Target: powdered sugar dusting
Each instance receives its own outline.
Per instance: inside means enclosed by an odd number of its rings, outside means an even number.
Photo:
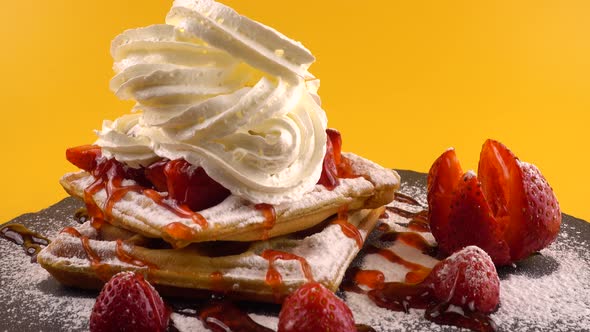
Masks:
[[[178,222],[192,229],[196,232],[191,242],[207,241],[213,239],[231,239],[235,233],[239,234],[244,228],[263,226],[265,219],[263,213],[256,209],[254,205],[235,195],[230,196],[215,206],[198,212],[207,220],[209,228],[203,229],[189,217],[180,217],[167,209],[152,202],[150,198],[141,193],[130,191],[114,204],[111,212],[114,218],[128,229],[153,237],[163,237],[161,229],[173,222]],[[322,185],[316,185],[313,190],[302,197],[273,206],[277,217],[275,223],[280,224],[289,221],[293,218],[328,212],[337,207],[347,205],[361,205],[369,196],[376,195],[383,191],[392,191],[399,183],[399,175],[393,171],[382,167],[370,161],[350,153],[343,154],[350,161],[355,173],[364,175],[359,177],[341,179],[339,186],[330,191]],[[61,183],[72,193],[79,197],[83,197],[84,190],[94,181],[94,177],[84,172],[65,174]],[[104,206],[107,199],[106,189],[102,189],[92,196],[98,206]],[[129,185],[134,183],[127,181]]]
[[[498,269],[501,281],[500,308],[492,316],[501,331],[590,331],[590,245],[587,234],[589,227],[585,223],[566,216],[557,242],[536,255],[516,265]],[[28,257],[12,243],[0,239],[0,312],[0,329],[27,331],[44,329],[53,330],[85,331],[96,293],[70,290],[60,286],[39,266],[30,264]],[[425,319],[423,310],[413,309],[407,314],[377,307],[366,295],[344,292],[343,296],[353,312],[357,323],[370,325],[378,331],[452,331],[459,330],[451,327],[441,327]],[[70,204],[51,207],[51,220],[47,212],[21,217],[17,222],[34,225],[33,229],[52,236],[66,223],[75,223],[67,218],[76,208]],[[416,198],[425,206],[425,188],[423,178],[408,172],[400,172],[406,182],[401,192]],[[253,303],[250,315],[256,322],[276,329],[278,310],[262,309]],[[177,328],[182,331],[206,331],[197,318],[176,314],[171,317]],[[402,268],[384,260],[377,262],[383,270],[392,271],[387,274],[388,281],[404,277]],[[428,264],[417,250],[401,250],[397,247],[393,250],[408,260]],[[403,230],[406,220],[390,218],[387,222],[397,223],[396,230]],[[369,264],[368,255],[365,260],[354,264]],[[420,233],[426,237],[427,233]]]
[[[549,261],[557,262],[558,266],[553,273],[537,277],[525,274],[507,276],[501,283],[501,305],[497,313],[493,315],[494,319],[511,330],[518,331],[525,327],[533,321],[539,330],[558,331],[590,330],[590,256],[588,252],[573,251],[572,247],[580,245],[567,239],[554,244],[549,248],[542,251],[542,255]]]
[[[14,244],[0,239],[0,250],[2,254],[0,268],[0,328],[7,328],[11,331],[38,331],[40,326],[60,326],[62,331],[75,330],[87,330],[90,313],[94,304],[96,294],[92,292],[78,292],[74,294],[62,287],[42,268],[37,264],[32,264],[29,257]],[[42,216],[36,215],[34,219],[42,225],[47,224],[56,225],[55,221],[46,219]],[[57,229],[52,232],[43,232],[53,238]]]
[[[580,230],[576,230],[573,218],[567,217],[564,221],[558,240],[540,253],[512,267],[500,268],[500,308],[492,316],[501,331],[590,331],[590,252],[586,250],[590,244],[583,239]],[[366,295],[346,292],[346,301],[351,308],[357,322],[370,325],[378,331],[426,331],[441,330],[440,326],[431,323],[425,319],[423,310],[412,309],[409,314],[391,311],[377,307]],[[406,182],[402,186],[402,192],[417,199],[421,203],[425,205],[426,192],[424,184],[419,182],[411,185]],[[399,276],[401,282],[406,270],[389,263],[389,276]],[[385,222],[403,224],[409,220],[401,217],[391,215]],[[363,268],[371,264],[370,260],[364,259]],[[412,261],[415,257],[403,256],[404,259]],[[451,326],[444,329],[455,330]],[[402,206],[409,210],[409,205]],[[394,229],[401,231],[401,226]],[[586,232],[588,226],[584,224]]]

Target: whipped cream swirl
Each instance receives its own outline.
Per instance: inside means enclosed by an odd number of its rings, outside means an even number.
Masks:
[[[235,194],[253,202],[276,204],[299,197],[313,189],[321,174],[326,145],[327,118],[317,95],[319,83],[307,70],[315,59],[307,49],[273,29],[240,15],[230,8],[211,0],[175,0],[165,24],[125,31],[113,41],[111,50],[117,75],[111,81],[110,87],[120,99],[136,100],[135,113],[121,117],[115,121],[105,121],[97,142],[105,154],[133,167],[146,166],[159,158],[177,159],[183,158],[194,165],[203,167],[211,177]]]

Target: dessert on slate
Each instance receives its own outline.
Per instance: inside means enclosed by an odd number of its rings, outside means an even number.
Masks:
[[[501,302],[500,283],[495,266],[519,261],[555,241],[562,219],[554,193],[536,167],[518,160],[503,144],[490,140],[483,145],[478,174],[462,171],[452,148],[436,160],[428,175],[428,210],[403,210],[400,206],[422,209],[420,202],[395,192],[401,182],[397,174],[351,153],[341,153],[342,139],[338,131],[330,129],[317,92],[320,83],[307,70],[315,59],[307,49],[276,31],[240,15],[228,7],[211,0],[176,0],[164,24],[126,31],[112,42],[115,75],[110,86],[120,98],[136,100],[134,113],[104,123],[96,144],[67,149],[66,158],[82,170],[62,177],[63,188],[86,203],[86,220],[78,227],[67,227],[37,255],[37,261],[63,284],[85,288],[104,287],[95,304],[89,323],[91,331],[130,330],[166,331],[171,312],[158,293],[187,296],[221,293],[234,298],[283,303],[278,321],[278,332],[373,330],[369,327],[356,326],[351,309],[334,294],[347,274],[342,288],[350,296],[366,296],[379,307],[406,312],[413,308],[425,309],[424,318],[439,324],[453,325],[479,331],[496,331],[491,315]],[[214,298],[196,314],[204,326],[213,330],[269,331],[228,301]],[[353,268],[348,266],[362,248],[363,255]],[[368,245],[363,245],[379,221]],[[10,227],[22,237],[28,234]]]
[[[38,257],[38,262],[63,284],[87,288],[97,288],[119,271],[136,271],[167,293],[186,295],[204,290],[228,292],[237,297],[277,302],[306,282],[316,281],[335,292],[346,270],[399,185],[399,175],[351,153],[341,153],[342,140],[338,132],[327,128],[327,119],[317,94],[319,82],[308,70],[315,58],[303,46],[272,29],[240,15],[230,8],[210,0],[175,0],[164,24],[126,31],[112,42],[115,75],[110,86],[119,98],[135,100],[134,112],[112,121],[105,121],[95,144],[68,149],[65,157],[82,171],[65,175],[60,182],[67,192],[85,201],[89,221],[78,227],[65,229]]]

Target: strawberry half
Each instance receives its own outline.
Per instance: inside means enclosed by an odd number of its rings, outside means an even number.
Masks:
[[[341,161],[341,149],[342,141],[340,133],[333,129],[326,129],[327,139],[326,152],[324,158],[321,176],[318,182],[329,190],[332,190],[340,184],[338,166]]]
[[[162,299],[157,292],[140,274],[136,274],[132,272],[121,272],[112,277],[104,286],[93,308],[90,320],[90,331],[95,332],[118,331],[166,331],[168,324],[169,314]]]
[[[298,332],[319,331],[342,332],[355,332],[356,329],[352,313],[346,304],[321,284],[314,282],[303,285],[287,298],[283,304],[279,317],[278,332]]]
[[[429,216],[431,232],[435,237],[441,247],[450,247],[446,242],[452,239],[448,236],[451,232],[448,223],[448,216],[450,212],[454,191],[458,184],[463,173],[454,149],[449,149],[442,154],[433,164],[429,172],[427,182],[427,199],[429,206]]]
[[[182,205],[186,205],[193,211],[200,211],[215,205],[221,202],[230,195],[230,191],[208,176],[203,168],[192,165],[183,159],[169,161],[164,168],[164,173],[166,178],[169,197],[175,200]]]
[[[98,160],[101,156],[101,147],[94,145],[84,145],[81,146],[70,148],[66,150],[66,159],[74,165],[81,169],[89,172],[95,169],[97,165]]]
[[[493,214],[504,229],[504,237],[510,248],[510,254],[513,261],[517,261],[527,257],[533,252],[543,249],[556,239],[561,225],[561,214],[558,202],[552,189],[537,167],[531,164],[519,161],[504,145],[496,141],[487,140],[482,149],[478,171],[484,193],[490,204]]]
[[[557,236],[561,222],[561,215],[556,198],[550,186],[535,166],[519,161],[513,153],[498,141],[487,140],[482,148],[477,176],[472,172],[463,174],[453,149],[448,150],[435,162],[428,175],[428,197],[430,226],[440,248],[448,254],[470,245],[475,245],[485,250],[492,258],[495,264],[504,265],[526,258],[532,253],[548,246]]]
[[[488,254],[481,249],[475,246],[469,246],[455,253],[437,264],[431,272],[427,280],[433,290],[434,295],[441,303],[449,303],[463,308],[472,312],[491,313],[496,309],[499,303],[500,287],[500,282],[493,262]]]

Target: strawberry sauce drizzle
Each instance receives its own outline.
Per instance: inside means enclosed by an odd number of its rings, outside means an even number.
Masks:
[[[91,219],[91,223],[94,228],[99,229],[103,223],[112,219],[112,212],[114,205],[130,192],[143,194],[160,206],[165,208],[178,216],[182,218],[189,218],[204,229],[208,228],[208,223],[204,217],[198,213],[191,211],[187,206],[180,204],[173,200],[168,199],[167,195],[163,195],[154,190],[137,185],[123,186],[123,180],[127,177],[132,177],[126,173],[130,172],[125,166],[113,159],[108,160],[98,159],[96,168],[91,172],[96,180],[88,187],[84,191],[84,197],[87,208],[87,212]],[[192,229],[179,223],[173,223],[166,226],[164,229],[172,238],[189,241],[196,235]],[[104,213],[100,208],[94,199],[94,195],[104,189],[106,192],[106,197]]]
[[[265,281],[276,293],[282,282],[282,277],[274,265],[276,260],[296,260],[300,262],[303,273],[308,282],[313,282],[314,280],[311,268],[305,258],[298,256],[294,254],[270,249],[266,249],[268,250],[263,251],[261,255],[264,259],[268,260],[269,263]]]
[[[162,228],[162,231],[171,237],[176,240],[186,241],[190,241],[196,236],[196,232],[191,228],[187,226],[180,222],[172,222]]]
[[[402,232],[390,231],[381,235],[379,238],[381,241],[390,242],[394,242],[398,240],[402,242],[407,245],[417,249],[421,251],[425,254],[433,257],[437,257],[437,247],[430,244],[421,234],[413,232]]]
[[[146,267],[149,269],[157,269],[157,266],[151,263],[143,261],[133,256],[129,253],[125,251],[123,242],[121,239],[117,239],[116,244],[116,251],[115,251],[117,258],[123,262],[140,267]]]
[[[90,239],[86,236],[82,235],[79,231],[72,227],[66,227],[59,233],[65,233],[80,239],[84,251],[85,251],[87,258],[90,262],[90,266],[95,272],[98,277],[105,282],[109,280],[112,274],[109,271],[109,266],[101,263],[101,258],[91,246],[90,243]]]
[[[391,262],[401,265],[410,270],[406,276],[406,282],[416,282],[417,279],[423,280],[427,276],[431,269],[416,263],[410,262],[402,258],[391,250],[379,248],[374,246],[368,246],[367,249],[367,253],[372,254],[377,254],[381,256]]]
[[[340,208],[338,214],[337,219],[332,223],[339,225],[344,235],[356,241],[357,246],[362,249],[364,241],[360,232],[357,227],[348,222],[348,207],[345,205]]]
[[[157,204],[163,207],[172,212],[178,216],[184,218],[191,218],[194,223],[199,225],[204,229],[208,228],[208,222],[201,214],[191,211],[188,207],[184,205],[180,205],[173,200],[169,200],[167,196],[161,194],[154,190],[150,189],[144,189],[143,193]]]
[[[498,330],[491,317],[487,314],[470,310],[468,306],[460,308],[453,306],[446,302],[442,302],[435,297],[431,282],[428,277],[431,269],[418,264],[406,261],[390,250],[372,246],[365,249],[368,254],[377,254],[394,263],[400,264],[410,270],[405,277],[405,282],[385,282],[385,275],[379,270],[364,270],[354,267],[348,269],[342,284],[344,290],[367,295],[377,306],[396,311],[409,312],[410,308],[425,309],[425,318],[440,325],[452,325],[477,331],[492,332]],[[384,222],[377,226],[377,231],[382,233],[379,237],[380,241],[389,242],[400,241],[423,252],[428,255],[436,257],[437,253],[437,247],[432,246],[420,234],[413,232],[400,232],[392,231],[390,226]],[[423,232],[429,231],[428,214],[427,210],[412,212],[393,207],[387,207],[388,211],[392,212],[406,218],[413,218],[407,228],[414,231]],[[396,194],[396,200],[411,205],[422,206],[416,200],[408,196]]]
[[[341,286],[344,290],[367,295],[377,306],[395,311],[402,311],[408,313],[411,308],[420,309],[425,309],[425,318],[438,324],[445,325],[452,325],[470,329],[475,331],[490,332],[496,331],[497,327],[489,315],[471,311],[467,308],[462,308],[462,312],[454,309],[447,303],[440,303],[436,298],[430,283],[426,279],[418,283],[384,282],[384,274],[377,270],[363,270],[356,268],[350,268]],[[362,285],[370,289],[366,290],[358,285]]]
[[[96,229],[100,229],[104,222],[105,217],[102,211],[95,201],[93,197],[94,195],[104,188],[104,180],[101,178],[97,178],[93,183],[84,190],[84,199],[87,209],[87,213],[90,218],[91,225]]]
[[[261,211],[265,219],[263,226],[264,231],[261,240],[267,240],[270,236],[269,232],[273,228],[276,223],[276,212],[273,205],[262,203],[260,204],[256,204],[254,207],[256,210]]]

